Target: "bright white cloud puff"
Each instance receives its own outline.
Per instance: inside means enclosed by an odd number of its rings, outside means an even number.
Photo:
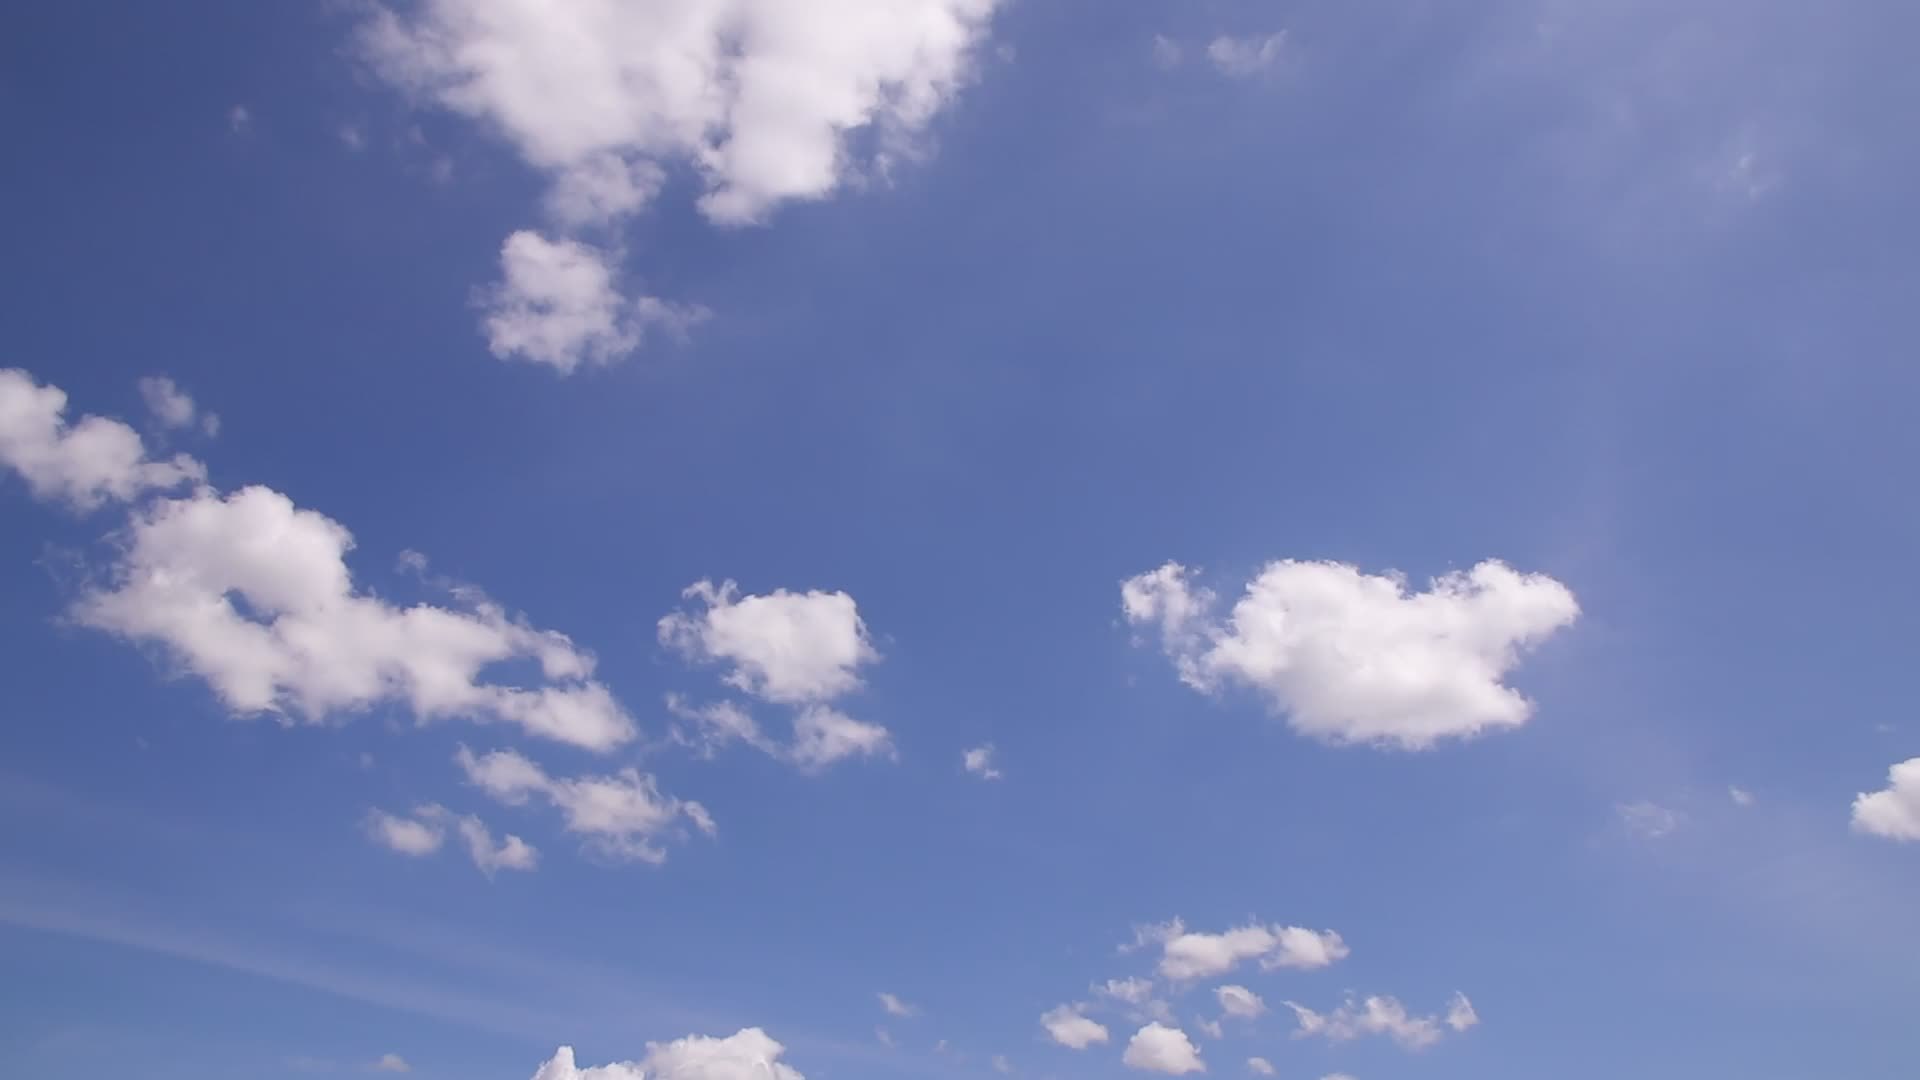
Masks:
[[[1519,573],[1496,561],[1482,562],[1469,571],[1440,576],[1423,592],[1412,592],[1397,574],[1373,575],[1341,563],[1286,560],[1269,564],[1248,585],[1223,622],[1212,619],[1213,594],[1192,584],[1188,568],[1172,562],[1122,584],[1122,610],[1131,624],[1158,629],[1163,648],[1187,684],[1208,695],[1235,684],[1263,693],[1296,731],[1331,742],[1427,749],[1441,740],[1518,727],[1531,718],[1533,704],[1502,681],[1525,653],[1574,621],[1580,611],[1571,591],[1549,576]]]

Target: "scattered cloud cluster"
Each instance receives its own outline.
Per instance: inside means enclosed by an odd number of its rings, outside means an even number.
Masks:
[[[718,829],[703,805],[662,794],[654,777],[629,767],[610,775],[555,778],[520,753],[502,749],[479,755],[463,746],[456,752],[456,761],[469,783],[506,805],[520,806],[537,796],[561,813],[566,830],[583,836],[589,850],[608,858],[659,864],[667,859],[663,842],[683,832],[686,824],[711,837]]]
[[[1524,653],[1574,621],[1580,611],[1571,591],[1549,576],[1518,573],[1496,560],[1434,579],[1427,591],[1410,593],[1400,574],[1369,575],[1348,564],[1286,560],[1269,564],[1249,584],[1224,621],[1212,619],[1215,596],[1193,584],[1190,570],[1173,562],[1122,583],[1122,611],[1132,625],[1156,629],[1183,682],[1210,695],[1229,685],[1242,685],[1264,694],[1298,732],[1334,743],[1425,749],[1440,741],[1520,726],[1532,715],[1532,702],[1502,682]]]
[[[1897,841],[1920,841],[1920,756],[1895,765],[1889,770],[1887,787],[1877,792],[1858,794],[1852,806],[1852,827],[1861,832]]]
[[[722,666],[724,684],[759,701],[793,710],[791,741],[783,745],[767,737],[743,707],[731,701],[695,707],[674,696],[668,699],[669,710],[692,726],[682,737],[710,754],[736,740],[814,772],[853,757],[891,757],[895,749],[885,726],[853,719],[832,703],[863,687],[859,669],[880,659],[852,597],[843,592],[777,590],[767,595],[741,595],[736,583],[700,581],[683,592],[696,606],[664,616],[658,623],[659,641],[691,662]]]
[[[369,835],[377,843],[399,854],[416,857],[433,854],[441,848],[449,828],[461,838],[474,865],[489,877],[499,870],[531,871],[538,865],[538,851],[519,837],[509,834],[496,844],[490,830],[476,815],[456,815],[439,804],[424,804],[406,816],[390,814],[376,809],[369,813],[366,824]]]
[[[1424,1049],[1440,1041],[1447,1031],[1464,1032],[1480,1023],[1477,1014],[1464,994],[1455,994],[1444,1014],[1429,1016],[1412,1016],[1397,999],[1387,996],[1370,996],[1358,1001],[1350,997],[1331,1012],[1322,1013],[1290,1001],[1286,1003],[1297,1019],[1296,1038],[1322,1037],[1332,1042],[1343,1042],[1366,1036],[1384,1036],[1410,1050]]]
[[[746,1028],[729,1037],[690,1036],[662,1044],[648,1043],[646,1054],[639,1060],[586,1068],[578,1067],[572,1047],[563,1046],[533,1074],[532,1080],[804,1080],[803,1073],[779,1060],[785,1048],[759,1028]]]

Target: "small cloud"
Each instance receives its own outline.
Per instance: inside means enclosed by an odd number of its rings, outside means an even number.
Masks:
[[[349,123],[340,125],[337,131],[338,137],[343,145],[351,152],[357,153],[363,150],[366,144],[365,135],[357,125]]]
[[[1728,791],[1729,797],[1734,804],[1741,807],[1751,807],[1754,802],[1754,796],[1748,791],[1737,786],[1729,786]]]
[[[1247,1060],[1248,1071],[1256,1075],[1269,1076],[1275,1075],[1276,1071],[1274,1067],[1267,1059],[1260,1057],[1252,1057]]]
[[[1180,65],[1183,58],[1183,48],[1178,42],[1162,34],[1155,34],[1152,43],[1152,55],[1155,65],[1163,70],[1170,70]]]
[[[412,1071],[412,1067],[404,1058],[397,1054],[389,1053],[383,1055],[369,1067],[376,1072],[407,1073]]]
[[[1013,1070],[1011,1064],[1004,1055],[994,1055],[991,1059],[991,1065],[998,1072],[1004,1074],[1011,1074]]]
[[[1206,51],[1208,59],[1219,72],[1231,77],[1244,78],[1253,76],[1269,67],[1279,55],[1285,40],[1285,31],[1264,35],[1253,35],[1238,37],[1224,35],[1216,38],[1209,44]]]
[[[994,763],[995,747],[990,743],[963,751],[963,766],[966,772],[988,781],[1000,780],[1003,775]]]
[[[1633,803],[1615,807],[1622,823],[1630,830],[1642,836],[1657,840],[1674,832],[1681,820],[1680,814],[1670,809],[1645,800]]]
[[[231,132],[237,135],[246,134],[251,128],[253,121],[252,115],[247,106],[240,104],[234,104],[228,111],[227,115],[228,125]]]
[[[877,997],[883,1008],[889,1015],[905,1018],[916,1016],[920,1013],[920,1009],[914,1005],[889,992],[880,992]]]
[[[889,1048],[896,1048],[896,1042],[888,1029],[883,1026],[876,1026],[875,1031],[876,1039],[883,1045]]]
[[[143,400],[154,420],[163,428],[176,429],[194,426],[198,410],[192,397],[184,391],[170,378],[163,376],[142,377],[137,384]],[[210,417],[215,425],[211,433],[217,432],[217,419]]]

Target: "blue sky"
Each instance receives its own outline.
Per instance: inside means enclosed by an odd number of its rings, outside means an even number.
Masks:
[[[0,647],[9,658],[0,775],[0,1073],[241,1078],[412,1074],[430,1080],[689,1080],[1246,1075],[1364,1080],[1907,1077],[1920,1050],[1920,923],[1920,723],[1913,711],[1916,399],[1914,8],[1896,3],[1141,3],[434,0],[415,4],[53,4],[0,16],[7,355],[0,357]]]

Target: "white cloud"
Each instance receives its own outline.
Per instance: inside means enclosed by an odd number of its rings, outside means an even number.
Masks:
[[[354,544],[344,526],[267,488],[254,485],[223,497],[205,488],[186,498],[161,500],[134,513],[108,587],[86,591],[72,609],[76,622],[135,641],[159,644],[185,669],[205,680],[227,707],[239,714],[271,713],[319,722],[335,714],[398,701],[423,721],[455,717],[517,724],[532,734],[603,752],[632,739],[635,725],[604,685],[589,679],[595,662],[561,633],[533,628],[470,589],[458,592],[467,607],[459,610],[422,604],[403,609],[356,588],[344,557]],[[544,684],[525,688],[482,681],[485,668],[514,659],[532,661]]]
[[[875,1031],[875,1037],[881,1044],[891,1049],[898,1047],[891,1033],[883,1026],[876,1026]]]
[[[984,780],[992,781],[1001,779],[1003,774],[994,763],[995,747],[991,744],[986,744],[963,751],[962,762],[965,771]]]
[[[534,794],[543,798],[561,812],[567,829],[585,837],[590,849],[610,857],[659,864],[667,858],[661,841],[680,832],[683,819],[708,836],[716,831],[713,820],[701,804],[661,794],[654,778],[629,767],[611,775],[555,778],[524,756],[506,749],[476,756],[462,745],[455,756],[469,782],[505,804],[522,805]]]
[[[903,1018],[917,1016],[920,1012],[919,1008],[905,1001],[896,995],[889,992],[882,992],[877,995],[883,1009],[890,1015]]]
[[[516,835],[507,835],[496,845],[488,828],[477,816],[457,815],[437,804],[428,804],[415,809],[412,817],[401,817],[377,810],[371,811],[366,823],[369,833],[375,841],[401,854],[423,857],[441,848],[447,827],[453,828],[460,836],[474,865],[489,877],[501,869],[531,871],[538,865],[538,851]]]
[[[1155,65],[1163,69],[1171,69],[1180,65],[1183,59],[1184,50],[1179,43],[1163,34],[1155,34],[1152,43],[1152,55]]]
[[[1852,827],[1858,831],[1898,841],[1920,841],[1920,756],[1895,765],[1888,771],[1889,786],[1881,791],[1859,794],[1852,806]]]
[[[1122,1057],[1123,1064],[1133,1068],[1176,1075],[1207,1071],[1205,1066],[1192,1042],[1180,1029],[1154,1022],[1141,1027],[1131,1038]]]
[[[1224,1029],[1219,1021],[1205,1018],[1196,1018],[1193,1023],[1202,1033],[1213,1039],[1218,1040],[1224,1038]]]
[[[16,369],[0,369],[0,464],[19,473],[36,499],[63,503],[75,510],[90,510],[109,500],[131,500],[146,492],[170,489],[205,480],[205,466],[184,454],[163,462],[150,459],[139,433],[122,422],[89,415],[70,425],[65,418],[67,395],[57,387],[39,385],[29,373]]]
[[[1265,35],[1231,36],[1219,36],[1209,43],[1206,52],[1209,60],[1220,73],[1235,77],[1249,77],[1269,67],[1278,56],[1285,41],[1285,31]]]
[[[1616,811],[1621,821],[1630,831],[1651,839],[1659,839],[1672,833],[1680,825],[1681,817],[1677,812],[1649,801],[1641,801],[1617,806]]]
[[[235,134],[243,134],[251,129],[253,118],[250,110],[247,106],[240,104],[235,104],[228,109],[227,117],[229,129]]]
[[[1256,993],[1242,986],[1234,985],[1225,985],[1215,988],[1215,995],[1225,1015],[1246,1019],[1256,1018],[1266,1012],[1267,1007],[1263,999]]]
[[[1250,1057],[1247,1061],[1248,1071],[1257,1075],[1270,1076],[1275,1075],[1276,1071],[1273,1065],[1266,1059],[1262,1057]]]
[[[1080,1005],[1064,1004],[1042,1015],[1040,1022],[1052,1040],[1059,1045],[1072,1049],[1081,1050],[1095,1044],[1105,1044],[1109,1039],[1109,1032],[1105,1026],[1085,1016]]]
[[[843,592],[775,590],[772,594],[740,596],[737,584],[729,581],[717,586],[705,580],[686,588],[682,596],[699,601],[702,610],[673,612],[658,623],[659,641],[695,661],[729,664],[727,684],[767,701],[785,704],[808,704],[828,701],[860,687],[859,667],[879,659],[852,597]]]
[[[677,741],[695,748],[702,757],[709,758],[737,741],[776,756],[784,752],[763,733],[754,719],[746,710],[734,702],[722,701],[700,706],[690,705],[676,693],[666,696],[666,707],[674,717],[692,724],[691,730],[675,727],[674,736]]]
[[[1333,1073],[1322,1077],[1321,1080],[1356,1080],[1352,1075],[1343,1073]]]
[[[583,1069],[577,1066],[572,1048],[563,1046],[533,1075],[532,1080],[805,1080],[801,1072],[778,1060],[785,1048],[758,1028],[747,1028],[725,1038],[690,1036],[663,1044],[649,1043],[643,1059]]]
[[[1465,994],[1456,992],[1450,1002],[1444,1021],[1448,1027],[1457,1032],[1462,1032],[1478,1025],[1479,1018],[1472,1004]]]
[[[884,726],[854,719],[826,705],[811,705],[800,711],[794,721],[794,742],[787,756],[803,770],[819,770],[845,759],[857,757],[892,757],[894,752],[890,734]]]
[[[1424,1049],[1441,1040],[1445,1027],[1459,1033],[1477,1025],[1479,1018],[1464,995],[1455,994],[1444,1017],[1410,1015],[1398,1000],[1389,996],[1369,996],[1359,1001],[1350,997],[1330,1013],[1321,1013],[1290,1001],[1286,1003],[1295,1014],[1298,1025],[1294,1034],[1295,1038],[1323,1037],[1332,1042],[1343,1042],[1370,1035],[1386,1036],[1408,1050]]]
[[[615,154],[584,159],[579,165],[560,174],[546,197],[546,211],[561,224],[576,228],[618,219],[636,212],[650,202],[665,182],[665,171],[652,162],[623,160]]]
[[[678,338],[707,316],[703,308],[678,305],[653,297],[628,298],[616,287],[614,257],[605,251],[568,239],[550,239],[529,229],[513,232],[503,244],[500,259],[502,280],[480,296],[489,348],[499,360],[520,359],[549,366],[566,375],[584,364],[607,364],[636,351],[648,330],[658,328]]]
[[[198,412],[195,401],[169,377],[161,376],[141,377],[137,385],[144,402],[155,421],[166,428],[178,429],[194,426]],[[218,419],[209,414],[205,419],[208,434],[217,433]]]
[[[1436,578],[1426,592],[1410,593],[1398,574],[1370,575],[1344,563],[1284,561],[1269,564],[1249,584],[1224,623],[1211,619],[1212,595],[1191,585],[1189,570],[1173,562],[1122,583],[1122,611],[1133,624],[1155,626],[1183,681],[1203,693],[1216,693],[1228,684],[1241,684],[1265,694],[1296,731],[1335,743],[1366,743],[1421,750],[1445,738],[1465,737],[1525,724],[1533,703],[1501,682],[1524,653],[1576,619],[1579,608],[1567,587],[1544,575],[1523,575],[1494,560]]]
[[[1137,1006],[1146,1004],[1151,998],[1153,987],[1151,980],[1136,976],[1132,976],[1122,979],[1110,979],[1094,988],[1096,993],[1123,1003]]]
[[[996,1072],[1003,1074],[1011,1074],[1013,1070],[1010,1061],[1003,1055],[996,1054],[990,1059],[990,1063]]]
[[[1188,931],[1182,920],[1176,918],[1167,923],[1139,929],[1140,943],[1158,942],[1163,950],[1157,969],[1163,977],[1179,982],[1224,975],[1244,961],[1257,959],[1262,970],[1289,969],[1309,970],[1326,967],[1350,954],[1339,933],[1287,926],[1251,924],[1218,933]]]
[[[369,835],[375,842],[397,853],[417,857],[435,853],[442,845],[445,836],[437,824],[430,821],[396,816],[377,810],[369,812],[366,825]]]
[[[1752,806],[1755,800],[1751,792],[1737,786],[1729,786],[1728,792],[1730,799],[1735,805],[1743,808]]]
[[[826,197],[863,164],[848,136],[866,130],[878,132],[879,157],[918,134],[965,83],[998,0],[841,0],[799,8],[783,0],[674,0],[643,5],[610,0],[522,0],[427,0],[400,14],[380,7],[363,28],[362,41],[377,70],[395,85],[478,121],[510,140],[524,160],[564,185],[577,173],[616,166],[688,164],[697,170],[705,190],[699,205],[709,219],[726,225],[760,221],[781,202]]]
[[[412,1071],[412,1067],[402,1056],[392,1053],[388,1053],[383,1055],[370,1066],[372,1070],[378,1072],[407,1073]]]

